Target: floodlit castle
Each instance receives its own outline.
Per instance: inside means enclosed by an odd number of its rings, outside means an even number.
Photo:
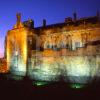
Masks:
[[[100,20],[98,11],[96,16],[83,18],[78,19],[76,13],[73,14],[74,18],[69,17],[64,19],[66,20],[62,23],[60,23],[49,25],[48,24],[47,26],[45,18],[43,21],[43,26],[39,27],[34,27],[34,22],[33,20],[29,20],[22,23],[21,20],[21,15],[17,13],[17,21],[13,28],[7,32],[5,44],[5,55],[7,58],[7,63],[9,71],[14,75],[18,75],[23,76],[28,75],[31,79],[40,80],[45,80],[49,81],[54,80],[59,80],[59,76],[62,76],[67,81],[66,76],[69,76],[69,79],[69,80],[73,80],[70,76],[76,77],[100,76],[100,71],[99,73],[100,67]],[[87,79],[83,80],[82,81],[84,83]],[[78,79],[75,81],[79,81]]]

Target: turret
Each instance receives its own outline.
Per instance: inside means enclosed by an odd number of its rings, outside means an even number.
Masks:
[[[14,28],[22,28],[23,26],[22,22],[21,21],[21,13],[17,13],[16,16],[16,18],[17,20],[15,25]]]

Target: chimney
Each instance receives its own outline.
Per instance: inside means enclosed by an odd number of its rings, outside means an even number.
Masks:
[[[46,27],[46,21],[47,20],[43,19],[43,27]]]
[[[74,14],[73,12],[74,22],[78,21],[77,20],[77,16],[76,11]]]
[[[34,28],[34,20],[30,19],[27,21],[29,22],[29,26],[30,28]]]
[[[34,19],[32,22],[32,26],[34,29]]]
[[[100,20],[100,14],[98,9],[97,11],[97,15],[96,15],[98,19],[99,22]]]

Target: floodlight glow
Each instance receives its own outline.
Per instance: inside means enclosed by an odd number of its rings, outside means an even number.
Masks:
[[[40,86],[44,86],[48,85],[48,82],[39,81],[37,82],[33,82],[33,85]]]
[[[70,85],[71,88],[76,89],[80,89],[84,87],[84,85],[82,84],[74,83]]]
[[[32,75],[36,80],[48,81],[52,81],[56,80],[59,74],[58,67],[57,63],[53,61],[55,60],[51,60],[54,58],[53,57],[49,57],[51,58],[47,57],[42,59],[43,60],[42,63],[38,64],[35,64],[37,65],[33,67],[33,72],[31,72],[30,76],[32,79]],[[39,61],[38,59],[37,61]]]
[[[26,74],[26,65],[23,60],[21,56],[22,55],[19,55],[18,51],[15,51],[14,56],[13,54],[10,62],[10,72],[14,75],[25,76]]]
[[[70,56],[69,62],[70,60],[69,64],[70,62],[70,66],[67,67],[69,77],[70,76],[89,76],[89,69],[90,67],[87,61],[88,60],[81,57],[73,57],[71,58]]]
[[[96,62],[97,58],[96,60],[96,57],[82,56],[73,56],[71,57],[70,57],[66,59],[68,62],[67,66],[66,64],[67,73],[66,73],[68,77],[68,78],[72,83],[76,82],[77,84],[77,82],[82,83],[88,83],[88,81],[92,80],[94,76],[95,77],[97,74],[98,68],[99,68],[97,63]]]

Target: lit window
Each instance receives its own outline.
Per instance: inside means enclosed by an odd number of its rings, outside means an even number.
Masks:
[[[75,48],[80,47],[80,42],[75,42],[75,47],[77,47]]]
[[[28,38],[28,44],[32,45],[32,38]]]

